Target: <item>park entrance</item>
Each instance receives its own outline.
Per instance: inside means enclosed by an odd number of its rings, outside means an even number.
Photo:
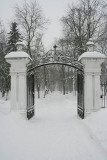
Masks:
[[[101,88],[100,84],[101,84],[100,78],[101,74],[101,64],[105,61],[106,57],[105,55],[98,52],[94,51],[94,44],[91,38],[87,43],[87,45],[88,51],[83,53],[79,58],[78,60],[73,57],[70,55],[63,53],[61,52],[63,51],[56,50],[56,46],[54,46],[54,50],[52,50],[48,52],[44,55],[37,58],[33,64],[28,66],[32,60],[30,56],[25,52],[23,50],[23,44],[21,43],[17,43],[17,51],[13,53],[14,52],[11,52],[5,56],[6,60],[9,64],[11,64],[10,68],[11,84],[11,110],[19,110],[22,115],[26,118],[29,119],[34,116],[34,83],[35,69],[41,67],[41,66],[52,65],[62,65],[69,66],[75,68],[77,75],[77,111],[78,115],[82,118],[86,117],[89,114],[93,112],[98,111],[101,107]]]
[[[77,75],[77,112],[80,118],[84,119],[84,76],[83,67],[81,63],[76,60],[76,59],[71,56],[66,55],[66,54],[59,50],[56,50],[56,46],[54,49],[49,51],[44,55],[38,58],[33,65],[28,66],[27,73],[27,118],[29,119],[33,117],[35,112],[34,101],[34,79],[35,69],[36,69],[43,66],[50,65],[63,65],[72,67],[76,69]]]

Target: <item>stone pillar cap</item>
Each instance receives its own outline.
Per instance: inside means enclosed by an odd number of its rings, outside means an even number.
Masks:
[[[97,59],[95,58],[100,59],[104,59],[107,57],[105,55],[99,52],[95,51],[94,50],[94,41],[93,43],[92,38],[90,38],[88,42],[86,44],[88,48],[88,51],[83,53],[79,58],[78,61],[79,61],[84,58],[87,59],[85,58],[90,59],[90,58],[93,59]]]
[[[14,51],[12,52],[11,52],[4,57],[7,59],[12,59],[23,58],[27,58],[32,59],[30,57],[26,52],[22,51],[15,51],[17,52]]]
[[[12,59],[23,58],[27,58],[31,59],[31,58],[28,53],[24,52],[23,49],[25,45],[25,43],[23,42],[17,42],[16,44],[17,48],[17,51],[13,51],[6,55],[5,58],[8,59]]]
[[[99,52],[93,51],[95,52],[85,52],[79,57],[78,61],[79,61],[84,58],[87,59],[85,58],[90,59],[97,59],[95,58],[100,59],[105,59],[107,57],[105,55]]]

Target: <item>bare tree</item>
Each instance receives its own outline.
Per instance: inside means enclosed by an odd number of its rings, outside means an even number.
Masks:
[[[17,21],[17,22],[21,27],[22,30],[24,34],[25,39],[27,43],[27,50],[30,55],[31,56],[32,56],[31,51],[31,47],[33,44],[33,42],[35,38],[36,37],[38,32],[42,29],[43,29],[43,28],[47,22],[47,21],[44,17],[42,13],[42,11],[39,5],[35,0],[33,1],[29,1],[29,3],[25,0],[23,5],[22,6],[18,6],[18,4],[15,9],[15,10]]]
[[[78,5],[74,6],[68,6],[68,10],[66,15],[61,19],[63,26],[63,32],[64,37],[60,39],[59,38],[58,45],[59,45],[61,50],[67,55],[71,56],[73,60],[77,60],[80,55],[87,50],[86,45],[86,44],[90,37],[91,39],[91,37],[95,40],[97,46],[98,43],[99,44],[99,48],[98,45],[97,47],[101,52],[105,54],[107,51],[107,9],[106,0],[105,2],[100,0],[79,0],[79,1]],[[76,82],[76,71],[75,71],[71,73],[72,77],[71,82],[73,83],[69,85],[71,85],[73,90],[75,89],[76,91],[76,83],[74,85],[74,78]],[[66,83],[65,79],[69,81],[67,78],[66,72],[62,72],[66,75],[62,74],[63,84],[63,92],[66,88]],[[102,71],[105,71],[105,64],[106,64],[105,62],[102,68]]]
[[[96,40],[104,34],[104,30],[105,24],[104,16],[106,9],[102,3],[101,2],[103,1],[97,0],[79,0],[79,2],[80,2],[78,6],[69,6],[68,12],[67,15],[62,18],[63,26],[65,35],[65,39],[66,39],[71,42],[68,43],[72,43],[72,45],[76,48],[76,52],[80,55],[81,54],[85,51],[85,47],[86,43],[90,37],[95,37]]]
[[[35,63],[35,60],[38,58],[36,57],[40,57],[44,55],[45,53],[44,45],[43,42],[42,37],[43,39],[43,34],[37,34],[39,35],[35,38],[34,43],[32,50],[32,55],[33,63]]]

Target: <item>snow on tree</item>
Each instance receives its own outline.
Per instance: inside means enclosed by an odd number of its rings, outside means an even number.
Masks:
[[[0,21],[0,91],[2,94],[3,97],[5,94],[6,93],[8,93],[10,89],[10,81],[9,68],[9,64],[6,62],[4,57],[6,53],[6,38],[5,31],[4,27]]]

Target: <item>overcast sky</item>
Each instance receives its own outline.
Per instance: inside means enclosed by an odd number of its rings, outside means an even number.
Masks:
[[[61,25],[60,18],[66,14],[66,11],[68,7],[68,4],[72,5],[73,2],[73,4],[77,3],[78,0],[37,0],[37,1],[42,8],[44,14],[49,20],[50,18],[51,23],[49,25],[48,23],[48,28],[45,32],[44,30],[44,36],[43,41],[47,49],[50,47],[48,46],[52,46],[56,38],[59,38],[61,35],[62,26]],[[11,22],[14,16],[14,7],[16,4],[21,5],[23,2],[23,0],[0,0],[0,18],[4,24],[9,30],[9,25],[11,19]]]

